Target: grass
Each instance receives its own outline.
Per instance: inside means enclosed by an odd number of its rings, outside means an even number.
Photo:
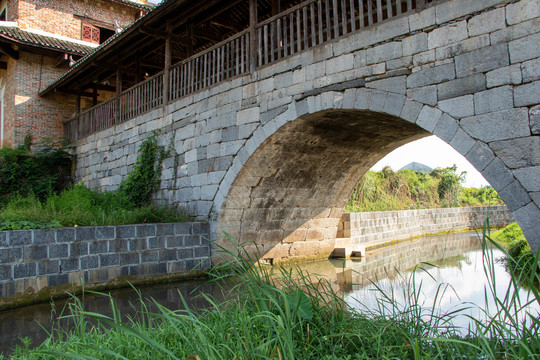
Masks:
[[[532,313],[521,319],[515,312],[527,306],[517,296],[518,285],[512,280],[505,294],[496,294],[495,285],[485,290],[485,296],[497,296],[495,317],[486,312],[489,321],[482,323],[476,320],[476,326],[463,335],[452,325],[452,318],[469,306],[442,315],[435,311],[436,306],[427,309],[419,305],[417,294],[421,291],[412,285],[407,289],[407,303],[401,305],[396,303],[391,293],[381,293],[379,310],[369,313],[348,311],[342,296],[332,290],[331,284],[300,271],[280,269],[278,276],[270,275],[269,268],[259,264],[239,247],[237,254],[229,253],[233,260],[211,272],[217,283],[234,276],[237,284],[225,302],[219,302],[206,295],[206,300],[212,305],[209,309],[196,311],[185,306],[184,310],[173,311],[156,304],[160,311],[151,313],[141,301],[139,317],[123,320],[111,298],[110,302],[113,315],[108,317],[97,313],[84,312],[81,300],[74,298],[68,316],[75,324],[74,330],[68,331],[58,327],[45,342],[32,351],[29,346],[18,348],[13,355],[15,359],[278,359],[536,359],[540,353],[540,319]],[[493,285],[500,280],[495,278],[494,263],[489,234],[484,233],[484,268]],[[530,302],[540,303],[538,291],[531,289],[535,297]],[[441,295],[446,289],[441,285]]]
[[[153,205],[134,206],[121,192],[97,192],[89,189],[82,185],[76,185],[58,195],[52,195],[43,201],[32,195],[24,197],[19,196],[10,200],[0,211],[0,230],[13,230],[35,228],[42,228],[131,224],[136,223],[175,222],[191,221],[190,217],[184,213],[172,207],[160,207]]]

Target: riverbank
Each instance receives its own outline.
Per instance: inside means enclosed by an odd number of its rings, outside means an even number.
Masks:
[[[74,354],[102,359],[113,357],[167,359],[230,359],[234,358],[309,359],[436,358],[535,358],[540,351],[539,327],[533,316],[528,323],[498,317],[486,325],[480,324],[464,337],[450,324],[455,313],[437,314],[422,311],[414,295],[420,289],[410,288],[410,304],[399,312],[374,312],[368,315],[347,310],[343,299],[328,282],[314,278],[303,272],[281,271],[277,277],[272,277],[268,271],[269,267],[254,266],[249,262],[236,257],[232,262],[212,273],[217,280],[232,277],[240,282],[235,296],[224,302],[215,301],[209,296],[212,307],[198,312],[194,310],[170,311],[161,307],[158,313],[151,313],[144,305],[138,318],[125,324],[120,323],[118,312],[108,317],[82,310],[78,301],[74,303],[76,328],[70,332],[59,330],[55,336],[62,335],[62,342],[52,339],[34,350],[20,349],[13,358],[40,359],[68,357]],[[485,246],[486,269],[494,260]],[[502,305],[509,311],[514,304],[506,301]],[[382,299],[388,304],[389,297]],[[503,334],[504,338],[493,336]]]

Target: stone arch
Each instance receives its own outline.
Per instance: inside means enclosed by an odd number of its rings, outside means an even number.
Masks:
[[[515,170],[511,170],[500,156],[506,151],[481,140],[482,124],[463,124],[436,106],[430,106],[407,98],[403,95],[380,90],[364,88],[352,88],[342,91],[323,91],[293,101],[279,114],[256,130],[237,155],[219,188],[214,203],[214,208],[219,214],[216,233],[228,232],[254,252],[259,252],[261,257],[281,261],[293,258],[328,256],[333,248],[338,222],[347,200],[357,182],[372,165],[389,152],[408,142],[433,134],[445,141],[467,158],[499,193],[524,231],[533,249],[537,249],[540,241],[540,211],[530,195],[531,191],[522,185]],[[522,144],[523,157],[534,156],[537,138],[532,137],[530,145]],[[504,133],[506,125],[502,122],[498,128],[489,132]],[[258,111],[254,110],[254,116],[258,116]],[[527,146],[532,150],[527,154]]]

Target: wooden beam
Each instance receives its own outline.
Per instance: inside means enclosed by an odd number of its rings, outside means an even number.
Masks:
[[[244,28],[239,24],[235,22],[224,20],[226,19],[212,19],[214,20],[210,20],[210,24],[227,29],[237,32],[241,32]]]
[[[18,60],[19,58],[19,53],[18,51],[13,49],[10,44],[0,43],[0,53],[1,53],[15,60]]]
[[[164,65],[163,82],[164,80],[163,87],[163,104],[166,105],[168,104],[169,94],[169,73],[171,65],[172,56],[171,55],[171,36],[172,28],[171,24],[167,21],[166,28],[168,37],[165,41],[165,50],[164,54],[165,60]]]
[[[281,1],[279,0],[272,0],[272,16],[279,14],[281,11]]]
[[[148,27],[140,27],[139,30],[141,33],[149,36],[163,40],[165,40],[169,37],[165,34],[164,34],[162,30],[150,28]],[[171,33],[170,36],[170,40],[176,43],[178,43],[184,45],[189,45],[189,39],[187,39],[181,36],[175,35]]]
[[[250,17],[249,15],[250,23],[250,50],[249,48],[250,56],[250,69],[251,73],[254,73],[256,68],[257,62],[257,35],[256,26],[258,21],[258,17],[257,0],[249,0],[249,11]]]

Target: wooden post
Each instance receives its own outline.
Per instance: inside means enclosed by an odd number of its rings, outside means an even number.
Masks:
[[[120,123],[121,115],[121,100],[120,95],[122,92],[122,66],[123,65],[119,64],[116,74],[116,99],[115,104],[116,102],[115,122],[116,124]]]
[[[425,8],[426,5],[425,0],[417,0],[416,3],[417,7],[416,5],[416,10],[419,11]]]
[[[93,88],[92,106],[96,106],[98,101],[98,91],[97,86],[94,85]]]
[[[257,37],[256,26],[258,21],[257,4],[257,0],[249,0],[250,20],[250,47],[249,51],[250,59],[250,72],[252,73],[255,71],[257,62]]]
[[[77,86],[76,109],[76,116],[78,117],[81,111],[81,88],[79,83]]]
[[[167,31],[167,36],[165,42],[165,58],[163,80],[163,105],[167,105],[169,101],[170,84],[169,79],[170,81],[170,70],[172,58],[171,47],[171,37],[172,29],[171,25],[168,21],[166,25]]]

